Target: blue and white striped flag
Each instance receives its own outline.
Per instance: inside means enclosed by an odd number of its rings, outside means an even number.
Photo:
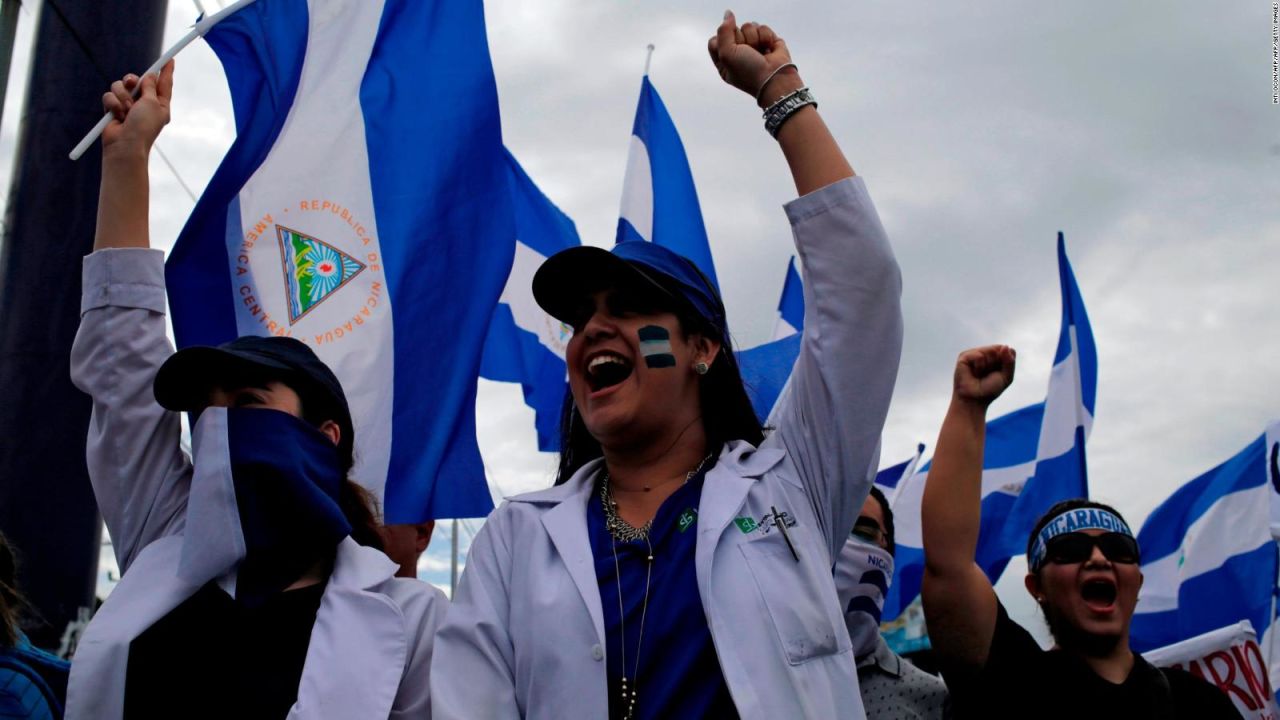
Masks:
[[[692,175],[682,142],[670,115],[646,74],[643,78],[631,139],[616,238],[617,242],[641,240],[654,242],[692,260],[718,290],[718,283]]]
[[[789,261],[779,304],[773,339],[761,345],[737,352],[736,356],[747,392],[758,417],[765,423],[789,378],[799,352],[805,309],[802,280],[796,269],[794,255]]]
[[[874,484],[885,496],[889,501],[892,508],[898,494],[906,483],[902,481],[912,477],[921,459],[926,446],[922,443],[918,443],[915,454],[907,460],[885,469],[880,470],[875,477]]]
[[[976,560],[994,584],[1010,558],[1025,553],[1026,540],[1037,519],[1058,500],[1088,496],[1085,466],[1085,443],[1092,425],[1097,383],[1097,353],[1085,308],[1059,232],[1057,248],[1062,309],[1060,335],[1045,401],[1015,411],[988,422],[982,475],[982,517]],[[898,548],[895,560],[895,578],[884,608],[884,620],[894,619],[919,593],[924,563],[920,522],[920,505],[929,467],[928,463],[901,488],[894,508]]]
[[[1167,645],[1247,619],[1260,634],[1260,646],[1268,656],[1272,636],[1277,573],[1277,529],[1272,520],[1280,504],[1280,421],[1229,460],[1185,484],[1150,514],[1138,535],[1144,580],[1130,630],[1130,643],[1139,653]],[[1273,688],[1280,675],[1273,659],[1271,674]]]
[[[541,263],[553,253],[581,244],[574,223],[542,193],[508,151],[506,156],[510,172],[511,192],[516,221],[516,252],[510,275],[494,313],[482,359],[480,375],[489,380],[521,383],[526,404],[535,411],[538,449],[546,453],[560,450],[559,428],[560,414],[567,389],[566,345],[573,333],[570,327],[550,316],[537,305],[532,293],[532,278]]]
[[[476,377],[485,333],[512,261],[514,231],[508,177],[503,155],[496,93],[480,3],[397,0],[261,0],[230,15],[205,35],[227,71],[238,136],[207,187],[169,257],[167,276],[178,346],[217,344],[245,334],[292,336],[308,344],[339,375],[350,403],[356,427],[356,478],[382,500],[389,523],[487,515],[492,506],[474,433]]]
[[[805,306],[803,294],[803,284],[799,273],[796,268],[796,260],[793,255],[789,261],[783,289],[778,308],[778,318],[775,323],[773,340],[778,340],[800,332],[803,328]]]

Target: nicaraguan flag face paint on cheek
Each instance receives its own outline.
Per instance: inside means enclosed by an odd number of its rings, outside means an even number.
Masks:
[[[638,336],[640,343],[640,350],[645,359],[646,366],[650,368],[667,368],[674,367],[676,363],[672,350],[669,331],[664,327],[653,325],[648,325],[639,329]]]

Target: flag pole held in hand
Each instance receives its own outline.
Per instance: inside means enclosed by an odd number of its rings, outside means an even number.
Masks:
[[[168,61],[198,37],[202,37],[206,32],[220,21],[255,1],[256,0],[240,0],[210,16],[200,19],[187,34],[150,66],[143,75],[158,73]],[[112,119],[111,113],[106,113],[98,122],[71,151],[69,156],[72,161],[78,160],[100,136]],[[134,90],[134,97],[137,97],[141,87],[140,82]]]

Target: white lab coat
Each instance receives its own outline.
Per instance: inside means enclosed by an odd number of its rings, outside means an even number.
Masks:
[[[194,432],[196,467],[179,447],[179,417],[156,404],[151,385],[158,366],[173,352],[165,334],[163,253],[142,248],[98,251],[85,258],[81,326],[72,349],[72,380],[94,399],[86,452],[90,478],[122,572],[122,579],[86,629],[72,664],[66,707],[66,718],[118,718],[122,716],[129,643],[210,580],[218,579],[225,588],[234,578],[229,566],[244,551],[225,448],[225,410],[213,409],[204,412]],[[415,580],[393,577],[397,566],[384,555],[347,537],[340,543],[311,634],[292,718],[431,718],[427,678],[433,637],[447,603],[439,589]],[[182,708],[174,708],[174,718],[186,715]]]
[[[832,577],[832,566],[874,477],[878,461],[879,437],[896,377],[901,348],[900,275],[885,234],[861,180],[853,177],[800,198],[786,206],[805,269],[806,318],[801,350],[791,381],[770,421],[775,428],[758,450],[742,440],[729,443],[706,478],[699,507],[695,560],[699,593],[725,680],[742,718],[857,718],[863,716],[854,661]],[[561,486],[509,499],[491,515],[473,543],[463,577],[439,634],[431,676],[435,719],[606,718],[608,711],[603,615],[586,522],[586,510],[601,461],[589,463]],[[797,562],[780,533],[763,519],[774,507],[796,519],[788,533],[800,557]]]

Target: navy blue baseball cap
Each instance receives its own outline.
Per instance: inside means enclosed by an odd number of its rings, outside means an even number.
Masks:
[[[172,411],[197,411],[207,406],[210,391],[216,388],[233,388],[264,379],[280,380],[297,392],[305,406],[330,416],[341,427],[342,445],[353,439],[353,424],[349,407],[339,380],[329,367],[304,342],[286,337],[244,336],[218,346],[195,346],[182,349],[170,356],[160,367],[153,382],[153,391],[158,404]]]
[[[690,260],[665,247],[647,241],[631,240],[615,244],[611,250],[590,246],[580,246],[561,251],[544,261],[535,274],[532,285],[534,298],[543,310],[562,322],[570,322],[582,299],[592,293],[622,285],[661,296],[686,305],[723,335],[728,336],[724,306],[718,292],[703,272]]]

